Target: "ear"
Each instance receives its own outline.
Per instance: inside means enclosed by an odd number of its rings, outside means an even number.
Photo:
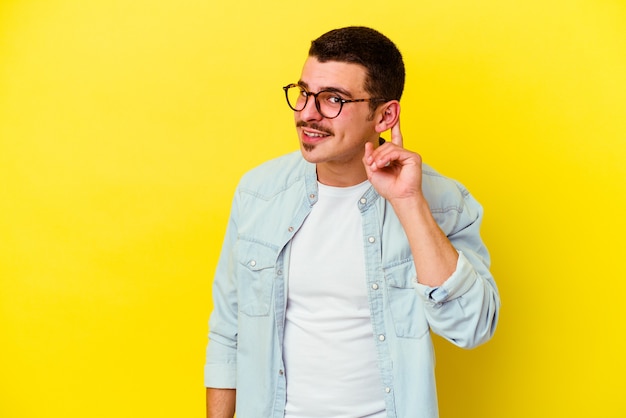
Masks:
[[[395,125],[399,118],[400,114],[400,103],[396,100],[392,100],[379,107],[376,111],[375,116],[376,125],[375,126],[376,132],[381,133],[386,131],[390,129]]]

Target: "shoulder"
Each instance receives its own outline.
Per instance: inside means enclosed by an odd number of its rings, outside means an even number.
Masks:
[[[461,211],[471,196],[465,186],[456,180],[445,176],[441,174],[427,164],[423,164],[422,171],[422,186],[423,192],[430,205],[432,210],[447,210],[454,209]]]
[[[448,236],[466,228],[467,226],[477,222],[479,224],[482,217],[483,209],[479,202],[476,201],[466,188],[460,182],[442,175],[427,165],[423,165],[422,177],[423,179],[422,187],[424,195],[429,204],[431,212],[436,221],[444,232]]]
[[[271,160],[269,160],[247,172],[240,181],[238,187],[238,192],[251,193],[260,197],[265,196],[272,196],[288,188],[294,183],[303,179],[308,170],[314,169],[311,164],[305,161],[299,150]]]

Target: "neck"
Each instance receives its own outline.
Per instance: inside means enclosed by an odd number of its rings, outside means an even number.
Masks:
[[[317,177],[319,182],[326,185],[336,187],[347,187],[359,184],[368,179],[364,166],[361,161],[357,161],[358,164],[333,163],[329,162],[316,164],[317,172]]]

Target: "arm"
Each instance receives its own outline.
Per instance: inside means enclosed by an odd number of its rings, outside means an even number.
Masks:
[[[458,259],[458,253],[432,216],[428,203],[421,194],[411,198],[392,200],[390,202],[403,227],[409,243],[414,262],[419,283],[431,287],[441,286],[455,271]]]
[[[494,334],[500,303],[497,288],[489,270],[489,256],[480,238],[479,229],[482,212],[480,205],[467,193],[460,204],[464,208],[454,223],[456,228],[447,227],[445,234],[434,218],[422,190],[421,156],[402,148],[402,140],[398,120],[392,127],[392,143],[385,144],[374,150],[372,144],[367,144],[363,161],[371,183],[381,195],[390,202],[404,229],[411,249],[418,281],[415,285],[419,295],[424,301],[425,314],[433,331],[459,346],[469,348],[485,342]]]
[[[392,141],[374,149],[371,143],[366,144],[364,163],[369,180],[380,195],[390,202],[403,227],[411,248],[418,280],[422,284],[433,287],[439,286],[455,271],[458,259],[458,253],[436,222],[431,213],[429,205],[422,192],[421,156],[402,148],[402,137],[398,118],[392,129]]]
[[[207,418],[233,418],[235,411],[236,389],[226,389],[206,388],[206,406]]]
[[[206,389],[206,409],[208,418],[232,418],[235,410],[236,389],[238,317],[237,288],[232,250],[236,239],[238,210],[237,202],[237,195],[235,195],[213,283],[212,295],[213,299],[213,309],[209,323],[209,342],[206,352],[206,359],[204,371],[204,381]]]

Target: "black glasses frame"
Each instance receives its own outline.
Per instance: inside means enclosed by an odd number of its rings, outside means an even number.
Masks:
[[[318,95],[325,93],[336,93],[332,90],[323,90],[316,93],[310,92],[300,85],[295,83],[291,83],[281,88],[283,88],[288,106],[293,110],[298,112],[303,110],[307,105],[309,97],[313,96],[317,111],[326,119],[332,119],[337,118],[343,109],[343,105],[347,103],[364,102],[385,102],[389,100],[379,98],[351,99],[344,99],[338,96],[340,106],[336,115],[331,117],[325,115],[321,110],[321,106],[318,99]],[[288,89],[297,87],[305,92],[305,100],[303,106],[299,109],[296,108],[290,103]]]

